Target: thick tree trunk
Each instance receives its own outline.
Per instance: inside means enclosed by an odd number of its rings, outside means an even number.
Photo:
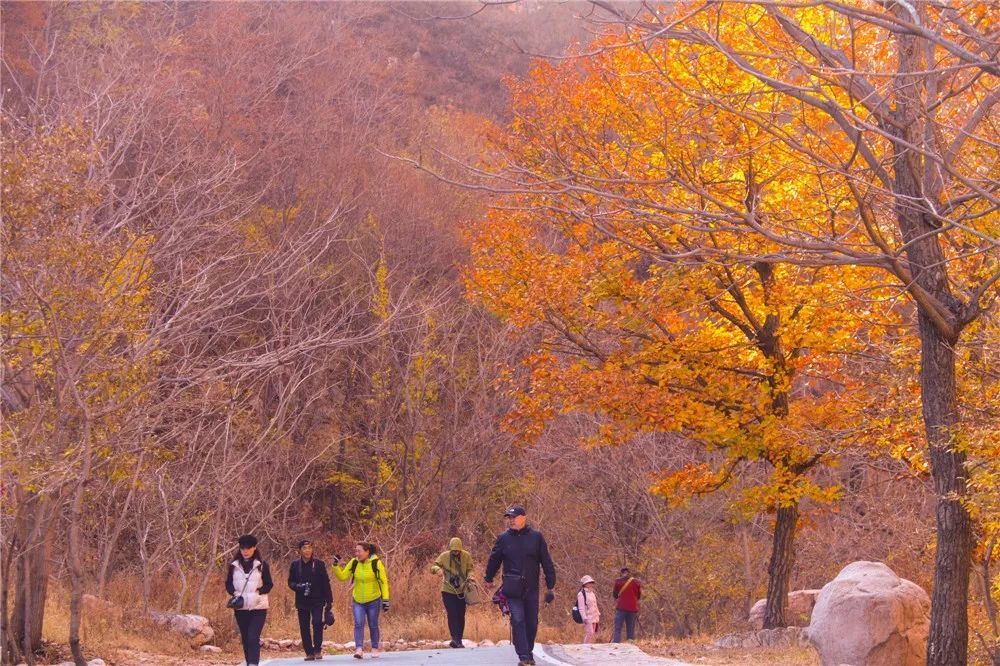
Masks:
[[[969,629],[967,616],[972,530],[970,516],[961,501],[966,494],[965,455],[953,449],[958,422],[957,397],[955,378],[955,357],[952,344],[942,338],[932,322],[920,314],[922,344],[921,380],[924,421],[929,444],[932,476],[938,500],[936,512],[936,550],[928,654],[928,666],[948,666],[967,663]]]
[[[51,527],[50,501],[44,497],[35,496],[26,500],[26,508],[15,529],[19,536],[20,551],[16,564],[16,592],[10,630],[19,645],[28,664],[34,664],[34,653],[42,649],[41,641],[48,580],[48,544]]]
[[[766,606],[764,617],[763,628],[767,629],[787,626],[786,611],[790,582],[795,556],[795,538],[799,513],[798,504],[786,507],[780,507],[777,512],[770,562],[768,570],[769,576]]]
[[[899,75],[894,80],[896,106],[893,121],[886,129],[905,140],[894,142],[893,187],[897,220],[906,248],[906,256],[913,282],[925,297],[916,298],[921,349],[920,377],[923,419],[928,443],[932,477],[938,500],[936,515],[936,547],[930,630],[927,651],[927,666],[956,666],[968,663],[968,590],[971,566],[972,522],[962,502],[966,494],[965,454],[954,449],[959,428],[955,351],[961,329],[962,303],[952,294],[948,278],[948,266],[938,231],[940,224],[931,213],[937,197],[927,170],[939,168],[910,146],[922,146],[927,138],[925,130],[934,113],[925,106],[921,93],[927,83],[924,41],[911,33],[898,35]],[[909,11],[900,4],[895,10],[901,13]]]

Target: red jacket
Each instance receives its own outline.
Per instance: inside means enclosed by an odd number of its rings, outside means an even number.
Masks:
[[[639,601],[641,597],[641,584],[639,580],[633,577],[627,587],[625,584],[629,577],[621,577],[615,581],[613,589],[613,595],[617,600],[616,608],[623,611],[632,612],[639,612]]]

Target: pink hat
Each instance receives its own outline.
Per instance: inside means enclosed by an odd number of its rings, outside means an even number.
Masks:
[[[596,583],[595,579],[588,575],[584,575],[580,580],[580,585],[585,585],[589,583]]]

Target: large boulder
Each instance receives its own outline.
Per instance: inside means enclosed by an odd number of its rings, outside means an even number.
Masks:
[[[208,619],[202,616],[190,614],[177,614],[151,611],[149,617],[157,625],[169,631],[179,634],[187,639],[192,648],[199,648],[203,645],[211,643],[215,637],[214,629],[212,628]]]
[[[111,602],[96,596],[88,594],[83,594],[81,599],[83,615],[88,622],[108,624],[119,624],[123,621],[124,614],[122,609]]]
[[[808,589],[789,592],[785,619],[788,626],[804,627],[809,626],[813,608],[820,591],[815,589]],[[748,619],[749,625],[755,630],[762,630],[766,605],[766,598],[757,601],[751,608]]]
[[[878,562],[859,561],[846,566],[835,579],[823,587],[816,601],[807,633],[808,639],[817,650],[823,666],[920,666],[924,664],[929,625],[930,600],[926,592],[913,582],[900,578],[885,564]]]

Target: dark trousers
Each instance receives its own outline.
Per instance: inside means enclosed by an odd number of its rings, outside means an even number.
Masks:
[[[322,651],[324,625],[323,622],[324,606],[315,606],[315,607],[304,609],[297,609],[300,632],[303,647],[307,656],[315,654]]]
[[[509,599],[512,640],[519,659],[531,658],[534,648],[538,625],[539,607],[539,590],[528,590],[523,599]]]
[[[466,611],[467,605],[464,599],[455,594],[442,591],[442,597],[447,616],[448,626],[451,640],[461,644],[464,635]]]
[[[614,618],[613,629],[612,642],[620,644],[623,625],[625,625],[627,638],[629,640],[635,640],[636,634],[635,629],[638,612],[624,611],[620,609],[616,609]]]
[[[267,612],[266,608],[257,610],[238,610],[234,611],[237,624],[239,628],[245,660],[248,666],[254,666],[260,663],[260,638],[265,623]]]

